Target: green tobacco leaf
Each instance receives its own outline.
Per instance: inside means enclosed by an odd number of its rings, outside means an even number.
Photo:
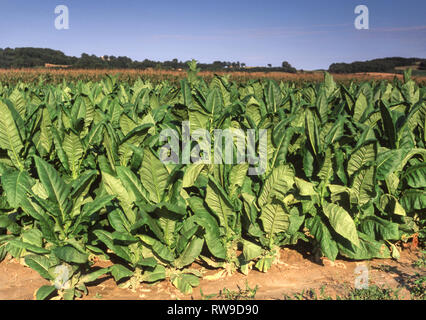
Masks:
[[[265,96],[269,110],[269,111],[274,112],[276,112],[278,107],[280,106],[282,97],[281,96],[280,88],[278,86],[275,81],[271,80],[269,80],[265,89]]]
[[[49,199],[57,203],[61,214],[63,218],[69,214],[70,206],[70,201],[69,196],[70,192],[70,188],[62,179],[57,171],[49,164],[45,161],[38,157],[34,157],[37,170],[39,178],[48,194]]]
[[[250,261],[254,259],[259,257],[262,253],[263,251],[262,247],[252,242],[245,240],[243,242],[243,253],[245,261]]]
[[[40,254],[46,254],[50,253],[50,251],[46,249],[33,245],[29,243],[24,242],[16,239],[12,239],[14,240],[9,241],[9,245],[11,245],[17,248],[24,249],[25,249],[32,252]]]
[[[309,148],[305,147],[303,153],[303,168],[305,175],[309,178],[311,178],[313,174],[314,166],[313,168],[314,162],[314,158],[311,152],[310,152]]]
[[[67,156],[68,160],[68,165],[74,179],[78,177],[80,162],[83,155],[83,147],[79,136],[75,134],[71,131],[71,132],[65,135],[62,147]]]
[[[154,234],[158,239],[164,239],[164,234],[162,230],[159,225],[158,221],[152,217],[151,216],[141,204],[138,204],[139,208],[141,208],[140,212],[141,216],[140,218],[136,223],[131,226],[131,232],[133,233],[138,232],[139,228],[146,225]],[[155,209],[157,207],[154,207],[154,211]]]
[[[336,174],[341,181],[346,185],[348,184],[348,181],[345,168],[344,161],[344,154],[342,150],[340,149],[335,149],[335,161],[334,161],[336,168]]]
[[[214,114],[219,111],[219,107],[220,109],[222,102],[218,91],[216,88],[212,88],[214,89],[212,90],[208,93],[206,101],[205,108],[209,113]]]
[[[328,145],[334,144],[337,141],[343,136],[344,132],[344,122],[345,118],[341,117],[340,117],[329,131],[325,137],[324,140],[325,144]]]
[[[207,246],[210,252],[216,257],[220,259],[226,259],[226,249],[223,244],[221,240],[222,236],[220,232],[219,226],[215,218],[209,213],[205,207],[202,199],[197,197],[191,197],[188,201],[190,207],[195,214],[198,219],[195,220],[195,222],[202,226],[205,231],[205,238]]]
[[[318,177],[322,180],[327,184],[333,173],[333,160],[332,162],[333,155],[330,148],[327,148],[325,155],[324,161],[323,161],[321,169],[318,173]]]
[[[102,176],[105,188],[108,193],[113,196],[116,196],[120,203],[125,213],[128,220],[132,223],[136,223],[136,216],[132,209],[133,208],[133,204],[136,200],[135,196],[133,192],[128,192],[126,188],[122,184],[121,180],[106,172],[102,172]]]
[[[21,170],[23,169],[23,165],[20,158],[20,153],[24,146],[13,116],[7,105],[0,99],[0,115],[1,113],[0,122],[0,148],[10,151],[11,157],[12,162]]]
[[[245,179],[249,166],[248,162],[243,164],[237,164],[233,166],[229,174],[229,183],[230,185],[229,190],[229,194],[231,198],[235,197],[237,194],[237,190],[242,187],[244,179]]]
[[[67,156],[64,150],[63,151],[63,146],[61,138],[59,131],[55,126],[51,126],[51,133],[52,135],[55,148],[54,148],[56,152],[57,156],[66,170],[70,170]]]
[[[170,247],[174,245],[175,239],[176,228],[177,222],[179,218],[171,212],[167,210],[160,210],[162,211],[158,211],[157,210],[159,219],[158,220],[158,224],[161,228],[163,232],[163,239],[166,244],[166,245]]]
[[[289,151],[289,147],[291,147],[291,143],[292,139],[296,133],[303,132],[300,128],[295,128],[291,127],[286,129],[280,128],[276,126],[273,132],[273,140],[276,148],[274,153],[273,158],[271,165],[271,169],[281,164],[285,164],[287,161],[287,155]],[[295,144],[294,147],[301,147],[297,144]]]
[[[324,124],[327,122],[327,118],[328,112],[329,111],[327,97],[324,90],[321,90],[321,92],[317,100],[317,107],[319,115],[320,115],[321,123]]]
[[[27,103],[25,98],[22,92],[16,87],[15,88],[11,94],[9,95],[8,99],[12,102],[14,107],[21,117],[24,118],[27,110],[26,105]]]
[[[118,241],[122,244],[128,243],[126,244],[138,242],[138,240],[127,232],[122,232],[116,231],[111,234],[114,240],[114,241]]]
[[[283,200],[289,190],[293,188],[294,182],[294,173],[292,169],[288,166],[284,165],[280,165],[279,167],[274,168],[272,172],[265,182],[263,186],[262,191],[258,199],[259,206],[262,207],[267,203],[271,203],[274,198],[279,198],[277,199]]]
[[[148,267],[155,268],[157,265],[157,261],[154,257],[150,257],[148,258],[143,258],[138,261],[138,265]]]
[[[56,241],[56,236],[54,232],[54,223],[50,217],[45,213],[41,207],[29,198],[23,198],[21,202],[21,206],[24,211],[39,222],[40,229],[42,232],[44,237],[48,240]]]
[[[36,295],[36,299],[39,300],[44,300],[50,296],[53,292],[57,290],[55,286],[44,285],[38,289]]]
[[[380,110],[385,131],[385,132],[390,143],[390,147],[393,149],[397,149],[397,131],[394,118],[392,116],[392,112],[382,101],[380,104]]]
[[[108,214],[108,219],[111,226],[115,230],[119,232],[125,233],[129,233],[130,229],[131,230],[132,226],[129,222],[126,217],[121,210],[117,209],[112,211]]]
[[[316,156],[319,151],[319,139],[318,126],[316,122],[316,119],[313,112],[312,111],[308,109],[306,112],[305,125],[307,132],[307,136],[309,137],[309,141],[311,145],[313,151]]]
[[[353,152],[350,159],[348,163],[347,170],[347,171],[350,177],[351,176],[356,172],[366,165],[373,162],[375,159],[376,153],[375,155],[375,150],[374,143],[370,143],[368,144],[363,146]]]
[[[200,254],[204,243],[204,239],[196,237],[194,237],[189,243],[181,254],[178,259],[175,260],[175,266],[179,269],[191,264]]]
[[[295,183],[299,191],[299,194],[302,196],[313,196],[317,194],[317,193],[314,189],[314,185],[311,183],[302,179],[295,177]]]
[[[260,220],[262,221],[263,228],[265,232],[269,234],[270,241],[272,241],[273,236],[277,233],[281,232],[285,232],[289,227],[290,221],[289,213],[286,212],[281,204],[268,204],[262,207],[262,212],[260,216]]]
[[[208,114],[207,116],[199,107],[199,111],[195,110],[190,110],[188,111],[189,117],[189,121],[191,124],[190,128],[191,134],[196,130],[201,129],[206,129],[208,124],[209,118]]]
[[[327,97],[330,97],[336,89],[336,87],[337,87],[332,75],[330,73],[326,72],[324,72],[324,78],[325,92]]]
[[[388,214],[394,214],[402,216],[406,216],[406,214],[405,210],[401,205],[397,199],[397,198],[393,196],[388,194],[385,194],[381,196],[380,201],[380,205],[382,209],[383,210]]]
[[[36,271],[44,278],[49,280],[53,280],[51,275],[49,273],[50,263],[49,258],[46,257],[41,255],[29,255],[25,257],[25,263],[31,268]]]
[[[205,200],[210,209],[215,213],[219,220],[219,224],[227,230],[227,235],[229,235],[231,231],[228,220],[236,214],[233,211],[232,206],[229,200],[226,196],[223,190],[219,187],[217,183],[210,179],[206,190],[206,196]]]
[[[359,230],[365,234],[369,237],[373,239],[380,240],[399,240],[400,236],[399,233],[398,224],[380,218],[375,216],[370,216],[364,219],[363,219],[359,226]]]
[[[66,300],[74,300],[75,295],[76,291],[74,288],[68,288],[70,289],[65,289],[63,293],[63,299]]]
[[[396,260],[399,260],[400,258],[400,253],[396,246],[392,243],[389,243],[391,247],[391,257]]]
[[[145,282],[154,282],[165,279],[166,277],[166,272],[165,267],[161,265],[157,265],[153,270],[146,270],[142,276],[141,280]]]
[[[82,253],[73,247],[71,246],[64,246],[62,247],[54,248],[52,252],[56,255],[55,256],[64,261],[70,263],[84,264],[84,263],[88,262],[88,254],[84,253]]]
[[[168,172],[165,166],[149,149],[145,149],[142,164],[140,171],[140,175],[142,183],[145,189],[149,192],[150,200],[155,203],[161,202],[167,186]]]
[[[409,189],[405,191],[404,191],[400,200],[402,207],[407,211],[405,212],[410,213],[416,210],[424,210],[426,207],[426,191],[424,190]]]
[[[339,252],[342,255],[350,259],[359,260],[367,260],[375,258],[391,258],[390,251],[384,243],[376,241],[363,234],[358,232],[359,239],[360,241],[359,246],[355,246],[349,242],[343,244],[343,243],[338,242]]]
[[[199,284],[199,279],[197,276],[190,274],[180,274],[173,276],[171,279],[172,284],[183,293],[186,294],[191,294],[192,292],[192,288],[198,286]]]
[[[38,229],[28,229],[30,230],[26,230],[21,233],[22,239],[22,241],[40,247],[44,246],[43,245],[43,236],[42,232]]]
[[[273,262],[273,258],[271,257],[262,257],[262,258],[258,260],[255,266],[259,271],[263,272],[267,272],[271,267]]]
[[[110,268],[102,268],[84,275],[81,279],[80,282],[85,283],[89,283],[93,282],[99,278],[101,276],[109,272],[110,270]]]
[[[140,239],[151,247],[154,253],[155,253],[162,259],[168,262],[170,262],[174,261],[174,256],[171,250],[164,244],[162,242],[155,239],[146,235],[137,235]]]
[[[122,265],[118,264],[114,264],[114,265],[110,267],[111,274],[116,282],[120,281],[121,279],[130,277],[133,275],[133,271],[132,271],[128,269]]]
[[[6,193],[7,200],[11,207],[18,208],[22,199],[25,197],[28,191],[32,187],[34,183],[28,173],[26,171],[7,170],[1,177],[1,183],[3,188]]]
[[[87,170],[79,175],[78,177],[71,182],[71,188],[72,190],[70,196],[73,198],[77,198],[86,196],[88,192],[91,185],[96,178],[97,176],[97,171],[95,170]]]
[[[137,201],[144,201],[148,202],[149,195],[146,190],[141,183],[141,179],[136,176],[130,169],[130,168],[119,166],[115,168],[117,169],[117,174],[123,185],[128,191],[133,193],[132,197]]]
[[[355,103],[354,112],[353,117],[354,121],[359,122],[364,113],[367,108],[368,105],[367,100],[364,94],[362,92],[358,97]]]
[[[305,219],[305,215],[304,214],[300,214],[298,209],[295,207],[293,207],[290,211],[290,224],[287,231],[287,234],[292,235],[296,234],[300,228],[303,223]]]
[[[104,230],[96,230],[93,232],[98,239],[102,242],[112,251],[118,256],[127,261],[131,263],[133,263],[133,261],[131,255],[132,255],[128,247],[129,246],[122,246],[114,244],[114,239],[112,235],[108,232]]]
[[[332,261],[336,259],[338,253],[338,249],[337,244],[334,240],[328,228],[319,215],[314,216],[316,217],[310,218],[306,221],[306,226],[309,230],[310,234],[314,236],[314,237],[318,242],[320,246],[322,252],[326,257]]]
[[[82,221],[86,220],[88,218],[93,214],[97,212],[104,207],[110,203],[114,198],[114,196],[107,195],[105,196],[97,197],[95,200],[88,203],[84,205],[80,215]]]
[[[338,205],[331,203],[325,202],[323,206],[324,215],[325,214],[329,220],[330,224],[337,233],[348,240],[356,246],[359,246],[359,239],[357,233],[356,227],[354,221],[351,217],[347,211]]]
[[[351,189],[351,193],[353,196],[353,200],[350,200],[354,203],[358,203],[359,205],[363,205],[369,202],[373,198],[374,198],[376,194],[375,189],[375,181],[374,177],[375,173],[375,168],[372,166],[368,168],[361,169],[354,177]]]
[[[396,150],[388,150],[383,152],[379,152],[377,156],[377,165],[376,170],[377,174],[376,175],[378,180],[383,180],[387,178],[389,174],[393,173],[397,169],[404,157],[406,152],[400,148]]]
[[[0,228],[4,228],[5,229],[14,222],[13,221],[13,220],[7,216],[0,216]]]
[[[405,171],[404,178],[407,182],[408,185],[413,188],[426,188],[426,162],[413,166],[409,168]]]
[[[186,188],[194,186],[195,182],[197,179],[200,173],[205,166],[205,164],[190,164],[186,169],[183,178],[182,184],[182,188]]]

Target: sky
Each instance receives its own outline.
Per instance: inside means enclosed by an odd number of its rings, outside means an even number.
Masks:
[[[247,0],[183,0],[179,1],[159,0],[152,1],[110,0],[97,1],[63,0],[0,0],[0,48],[39,47],[61,50],[66,54],[79,57],[82,53],[100,55],[127,56],[135,60],[151,59],[157,61],[177,59],[183,61],[194,59],[206,63],[217,61],[240,61],[249,66],[280,66],[283,60],[297,68],[306,70],[327,69],[332,62],[351,62],[393,56],[426,58],[426,0],[329,0],[325,1],[315,0],[265,0],[261,1]],[[55,29],[55,8],[59,5],[66,5],[69,10],[69,30],[59,30]],[[369,30],[357,30],[353,24],[357,16],[354,8],[359,5],[366,5],[369,10]]]

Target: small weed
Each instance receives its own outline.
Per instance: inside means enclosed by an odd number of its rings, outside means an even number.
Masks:
[[[293,296],[288,295],[284,295],[284,300],[333,300],[333,298],[332,297],[325,294],[325,285],[324,285],[319,289],[320,293],[319,297],[314,289],[310,289],[306,291],[302,289],[302,292],[293,294]]]
[[[341,296],[337,295],[336,300],[399,300],[398,293],[400,289],[394,290],[392,288],[388,288],[375,286],[371,286],[367,289],[348,289],[348,292]],[[293,296],[285,295],[283,300],[334,300],[331,296],[325,294],[325,286],[320,287],[320,293],[319,297],[314,289],[304,290],[302,292],[291,295]]]
[[[389,265],[383,264],[381,264],[377,266],[373,266],[373,270],[374,269],[384,272],[390,272],[392,269],[393,268]]]
[[[426,266],[426,251],[422,251],[422,254],[420,258],[415,262],[414,262],[413,266],[419,268],[425,268]]]
[[[302,292],[293,294],[292,296],[290,295],[285,294],[283,298],[285,300],[304,300],[305,294],[306,294],[304,289],[303,291],[302,289]]]
[[[209,300],[217,296],[215,295],[217,294],[204,295],[204,294],[201,288],[200,289],[201,300]]]
[[[417,272],[415,275],[415,280],[414,278],[413,284],[410,288],[411,298],[414,299],[426,300],[426,276],[420,276]]]
[[[229,300],[250,300],[255,298],[256,293],[258,289],[258,287],[256,284],[255,288],[250,288],[247,281],[246,282],[245,289],[240,288],[237,284],[238,290],[239,291],[228,290],[230,289],[225,288],[219,292],[218,298],[220,299]]]
[[[346,294],[342,297],[337,297],[337,300],[399,300],[399,296],[398,296],[400,289],[395,290],[391,288],[387,288],[384,286],[378,286],[374,285],[369,287],[366,289],[352,289]]]

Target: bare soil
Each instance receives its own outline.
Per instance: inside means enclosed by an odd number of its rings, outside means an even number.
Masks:
[[[399,261],[388,259],[380,259],[358,262],[339,259],[334,262],[324,259],[316,261],[308,251],[285,248],[280,251],[279,263],[273,265],[267,273],[262,273],[252,269],[247,277],[239,272],[229,276],[224,276],[216,280],[201,279],[199,287],[195,288],[192,295],[184,295],[171,285],[170,281],[163,281],[154,285],[143,284],[138,288],[133,290],[119,287],[110,276],[102,277],[89,287],[89,294],[82,299],[131,300],[201,299],[200,287],[205,296],[218,293],[225,288],[231,290],[238,291],[238,287],[246,289],[246,282],[250,288],[258,287],[255,299],[282,299],[286,295],[290,296],[300,292],[312,289],[319,293],[319,289],[323,286],[325,295],[333,297],[337,295],[342,295],[354,286],[355,276],[355,268],[362,264],[367,266],[369,270],[369,284],[394,288],[400,288],[399,297],[403,299],[410,299],[409,289],[412,284],[412,277],[417,273],[426,274],[425,268],[421,269],[413,265],[419,258],[421,254],[419,250],[403,249]],[[0,265],[0,300],[23,300],[34,299],[35,292],[40,286],[50,284],[33,270],[20,264],[16,260],[5,259]],[[218,270],[205,270],[205,275],[216,275]],[[109,262],[98,262],[97,266],[106,266]],[[192,267],[203,268],[202,266],[194,263]]]

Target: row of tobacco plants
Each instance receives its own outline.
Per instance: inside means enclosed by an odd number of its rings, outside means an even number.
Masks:
[[[140,80],[131,85],[109,76],[98,82],[64,82],[60,84],[0,84],[0,261],[9,255],[36,271],[52,285],[40,287],[36,295],[37,299],[53,298],[73,299],[87,293],[87,285],[103,275],[111,275],[118,282],[126,281],[133,286],[146,282],[169,281],[181,291],[190,294],[203,275],[193,262],[222,270],[224,274],[239,272],[246,274],[253,268],[265,272],[279,260],[279,248],[302,241],[311,243],[316,253],[333,260],[339,255],[356,260],[376,258],[399,258],[398,243],[414,237],[425,238],[426,186],[426,88],[413,83],[407,71],[403,81],[353,83],[347,86],[336,84],[327,72],[322,83],[307,83],[302,86],[265,80],[237,84],[226,77],[216,77],[208,82],[197,76],[197,68],[193,62],[186,78],[177,86],[164,82],[157,84]],[[164,144],[159,137],[162,130],[173,129],[181,135],[183,121],[189,121],[193,131],[202,128],[213,134],[215,129],[267,129],[267,169],[262,175],[248,175],[249,164],[165,164],[159,160],[159,150]],[[93,268],[94,261],[99,257],[112,261],[109,267]]]

